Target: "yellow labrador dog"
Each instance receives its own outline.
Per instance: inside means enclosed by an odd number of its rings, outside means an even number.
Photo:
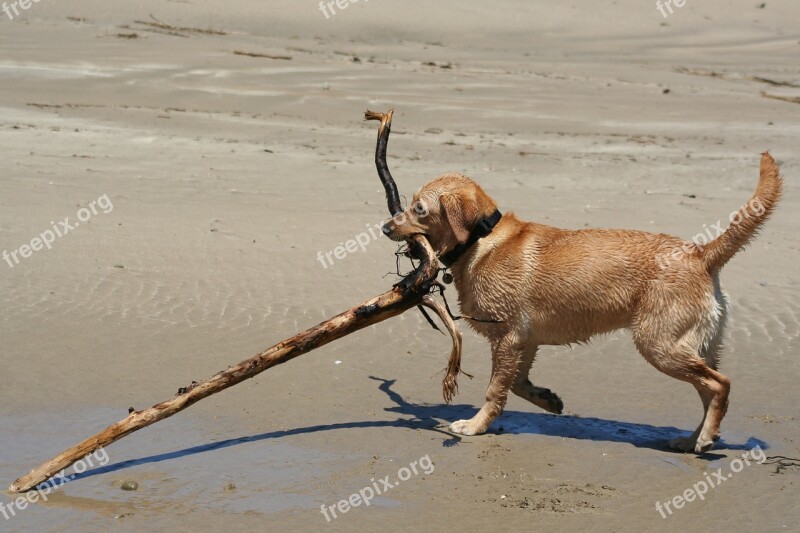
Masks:
[[[726,295],[720,290],[719,271],[754,236],[772,212],[781,195],[782,181],[777,165],[769,153],[761,154],[760,179],[751,200],[731,216],[730,225],[724,232],[720,223],[716,239],[690,243],[669,235],[630,230],[602,229],[567,230],[521,220],[512,213],[501,214],[495,202],[472,180],[460,174],[446,174],[435,178],[414,195],[414,200],[406,212],[383,225],[384,234],[399,242],[415,234],[425,235],[445,265],[451,269],[463,314],[471,316],[469,325],[491,342],[492,371],[485,404],[472,419],[453,422],[450,430],[466,435],[482,434],[503,410],[509,391],[548,411],[560,414],[564,405],[556,394],[531,382],[528,375],[539,346],[584,342],[594,335],[628,327],[637,348],[647,361],[663,373],[693,385],[699,393],[706,414],[692,436],[670,440],[670,447],[687,452],[704,453],[719,437],[719,426],[727,408],[731,381],[717,370],[728,306]]]

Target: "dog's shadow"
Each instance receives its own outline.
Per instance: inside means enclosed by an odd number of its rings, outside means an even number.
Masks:
[[[503,414],[490,426],[489,433],[534,434],[586,440],[627,443],[639,447],[677,453],[666,445],[669,440],[682,434],[688,435],[690,432],[669,426],[656,426],[590,417],[586,418],[572,415],[556,415],[547,413],[525,412],[504,410]],[[464,418],[471,418],[477,410],[473,405],[416,405],[407,403],[399,394],[391,390],[394,380],[385,380],[370,376],[374,380],[381,381],[380,389],[398,406],[385,409],[386,411],[413,415],[415,420],[401,419],[412,423],[416,427],[427,424],[430,429],[439,429],[442,425],[439,420],[453,421]],[[768,443],[751,436],[744,444],[728,444],[723,438],[715,443],[714,450],[748,450],[758,445],[763,449],[769,449]],[[444,447],[460,442],[461,437],[448,432],[451,438],[443,442]],[[701,457],[713,460],[724,456],[712,453],[706,453]]]
[[[276,431],[213,442],[162,454],[148,456],[108,465],[75,475],[72,481],[144,464],[155,463],[252,442],[301,434],[356,428],[402,427],[427,430],[440,433],[445,437],[442,442],[444,447],[460,444],[462,437],[448,432],[446,421],[472,417],[477,409],[473,406],[464,404],[452,405],[419,405],[406,402],[402,396],[391,389],[396,381],[369,376],[380,383],[379,388],[396,405],[384,410],[402,415],[393,420],[350,422],[309,426],[282,431]],[[490,428],[490,433],[533,434],[585,440],[626,443],[636,446],[670,452],[666,445],[667,441],[684,431],[674,427],[656,426],[596,418],[586,418],[569,415],[557,415],[507,410]],[[731,444],[721,440],[716,443],[715,449],[748,450],[758,445],[763,449],[768,449],[767,443],[751,436],[744,444]],[[724,458],[719,454],[708,453],[703,455],[704,459],[713,460]]]

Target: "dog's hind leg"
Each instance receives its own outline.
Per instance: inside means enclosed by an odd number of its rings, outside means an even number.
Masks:
[[[703,453],[713,447],[713,442],[719,438],[719,430],[720,424],[727,410],[731,380],[709,366],[705,360],[700,357],[698,351],[682,342],[678,342],[671,346],[663,347],[642,344],[642,337],[635,333],[636,346],[648,362],[667,375],[692,384],[699,393],[704,409],[704,416],[699,426],[691,436],[672,439],[669,443],[670,447],[687,452]]]
[[[525,346],[521,357],[517,366],[517,373],[511,389],[514,394],[549,412],[556,414],[561,414],[563,410],[563,403],[557,394],[546,388],[535,386],[530,380],[529,375],[531,367],[537,352],[538,346]]]
[[[709,367],[704,362],[695,366],[690,379],[680,378],[691,382],[699,393],[705,412],[702,422],[691,436],[675,438],[669,441],[669,446],[680,451],[702,453],[709,450],[720,437],[720,424],[727,411],[730,388],[730,380],[719,372]]]
[[[518,363],[523,354],[523,345],[515,334],[510,333],[492,345],[492,373],[490,383],[486,395],[486,402],[480,410],[472,419],[453,422],[450,426],[451,431],[465,435],[478,435],[486,432],[488,427],[502,412],[507,400],[508,393],[515,379]]]

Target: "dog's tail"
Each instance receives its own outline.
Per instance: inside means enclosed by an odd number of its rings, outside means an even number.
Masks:
[[[736,212],[731,214],[730,220],[731,224],[724,233],[714,240],[701,248],[701,256],[710,272],[718,271],[724,265],[757,234],[763,224],[771,215],[781,196],[783,183],[779,168],[769,152],[763,152],[760,164],[760,178],[756,189],[749,201]]]

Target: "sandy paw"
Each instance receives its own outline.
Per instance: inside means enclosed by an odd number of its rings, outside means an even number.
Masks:
[[[481,426],[472,419],[468,420],[461,420],[454,422],[450,425],[450,429],[452,432],[468,436],[484,434],[487,428]]]

